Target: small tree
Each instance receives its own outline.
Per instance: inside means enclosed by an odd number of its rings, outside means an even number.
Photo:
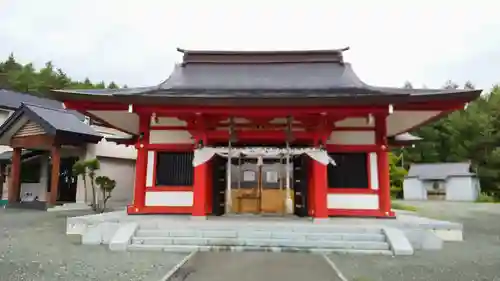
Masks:
[[[402,153],[399,157],[393,153],[389,153],[388,157],[389,157],[390,176],[391,192],[392,197],[398,198],[402,198],[402,193],[404,177],[407,175],[407,170],[403,167],[402,167],[397,164],[401,161]]]
[[[87,169],[84,161],[82,161],[80,160],[73,164],[72,171],[73,176],[77,177],[81,177],[83,181],[84,191],[84,200],[85,204],[88,204],[87,185]]]
[[[84,188],[85,192],[84,199],[86,203],[88,202],[87,187],[87,175],[90,179],[92,191],[92,200],[90,204],[92,210],[97,211],[98,208],[97,201],[96,191],[94,181],[95,183],[95,171],[100,168],[100,164],[98,159],[92,159],[86,161],[80,160],[75,163],[72,168],[72,172],[74,176],[80,176],[83,180]]]
[[[92,195],[92,209],[95,211],[99,210],[98,209],[97,201],[97,197],[95,185],[96,170],[100,169],[100,164],[99,159],[96,158],[85,161],[85,165],[88,172],[88,175],[91,181]]]
[[[95,180],[96,183],[99,187],[102,193],[102,204],[100,204],[100,211],[101,213],[105,211],[107,202],[111,197],[111,193],[115,187],[116,185],[116,181],[109,178],[110,177],[104,176],[97,176]]]

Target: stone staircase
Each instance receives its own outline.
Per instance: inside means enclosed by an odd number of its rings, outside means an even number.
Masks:
[[[266,251],[279,252],[284,251],[326,253],[336,252],[349,253],[379,254],[392,255],[392,250],[385,234],[381,227],[342,225],[314,224],[264,224],[260,225],[230,224],[207,224],[172,224],[167,228],[147,226],[139,226],[127,248],[129,250],[150,250],[180,252],[203,251]]]

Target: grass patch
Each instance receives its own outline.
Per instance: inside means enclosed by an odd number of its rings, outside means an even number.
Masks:
[[[476,200],[476,203],[500,203],[500,201],[498,200],[493,196],[483,192],[481,192]]]
[[[413,211],[414,212],[418,210],[418,208],[414,206],[404,204],[397,202],[392,202],[392,209],[401,210],[409,211]]]

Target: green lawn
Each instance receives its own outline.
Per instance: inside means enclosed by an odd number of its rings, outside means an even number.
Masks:
[[[414,211],[414,212],[418,210],[415,206],[408,205],[397,202],[392,202],[392,209],[401,210],[410,211]]]

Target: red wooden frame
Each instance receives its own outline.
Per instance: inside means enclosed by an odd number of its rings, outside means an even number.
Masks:
[[[365,126],[360,126],[356,127],[352,126],[346,127],[348,126],[344,126],[340,127],[336,126],[334,127],[333,128],[333,132],[338,131],[374,131],[375,129],[375,127]]]
[[[146,148],[150,151],[162,151],[181,152],[191,152],[195,149],[195,145],[194,144],[186,143],[178,143],[174,144],[148,144]]]
[[[369,209],[365,210],[357,209],[329,209],[328,211],[328,215],[331,216],[336,216],[357,217],[370,217],[391,218],[395,218],[395,214],[391,211],[388,216],[383,212],[382,212],[378,209]]]
[[[159,206],[145,206],[137,209],[133,206],[128,206],[127,211],[128,215],[141,214],[191,214],[192,212],[192,207],[190,206],[183,207]]]
[[[151,143],[148,147],[150,151],[154,151],[153,170],[153,182],[151,187],[146,187],[148,191],[158,192],[179,191],[193,191],[193,186],[161,186],[156,185],[157,165],[157,152],[190,152],[194,150],[194,146],[190,144],[163,144],[155,149],[151,149]]]
[[[193,191],[193,186],[154,186],[150,187],[147,187],[146,191],[149,192],[164,192],[183,191]]]
[[[230,115],[241,116],[241,114],[248,116],[287,116],[292,112],[296,115],[326,113],[330,113],[333,115],[351,115],[363,113],[388,113],[388,106],[333,106],[325,107],[319,106],[295,107],[279,106],[275,107],[223,106],[213,106],[209,107],[199,106],[183,106],[183,107],[164,105],[135,105],[133,111],[139,113],[157,113],[157,116],[173,116],[198,113],[212,114],[230,116]],[[459,99],[455,100],[439,100],[420,102],[414,102],[402,104],[394,104],[394,110],[457,110],[463,108],[465,103],[470,102],[470,99]],[[64,101],[65,108],[79,110],[119,110],[127,111],[129,103],[109,102],[79,101]]]
[[[362,152],[365,153],[366,160],[366,164],[365,167],[367,170],[367,179],[368,185],[365,189],[365,187],[354,188],[332,187],[328,186],[328,193],[335,194],[377,194],[380,192],[377,190],[372,189],[371,176],[371,157],[370,152]],[[334,152],[332,151],[327,151],[330,152]],[[341,151],[344,152],[346,151]]]

